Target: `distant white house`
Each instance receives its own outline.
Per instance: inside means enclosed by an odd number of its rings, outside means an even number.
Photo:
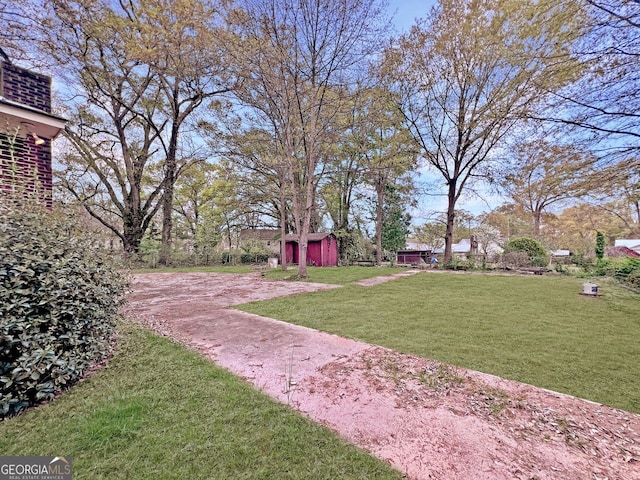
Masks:
[[[640,239],[621,239],[615,241],[615,247],[625,247],[630,249],[636,252],[636,253],[640,253]]]
[[[471,239],[463,239],[458,243],[452,244],[452,254],[463,255],[470,254],[472,247]],[[501,254],[505,250],[495,242],[490,242],[487,246],[486,251],[488,255]],[[485,251],[483,243],[479,243],[477,252],[482,255]],[[435,254],[440,254],[444,253],[444,247],[432,250]]]
[[[280,235],[281,233],[279,229],[266,229],[256,228],[254,229],[244,229],[240,232],[239,239],[239,243],[241,247],[256,247],[265,249],[265,250],[276,254],[280,252]]]
[[[406,245],[406,250],[425,251],[430,250],[428,251],[433,251],[434,249],[430,246],[426,244],[422,243],[414,242],[407,242]]]
[[[559,249],[549,252],[551,256],[556,257],[569,257],[572,255],[570,250],[563,249]]]
[[[470,239],[462,239],[460,242],[452,245],[452,253],[466,254],[471,253],[472,244]]]

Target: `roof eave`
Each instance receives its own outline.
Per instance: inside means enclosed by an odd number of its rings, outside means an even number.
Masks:
[[[43,138],[55,139],[66,126],[66,119],[6,99],[0,96],[0,121],[3,127],[7,127],[10,131],[15,128],[19,135],[25,135],[33,133]]]

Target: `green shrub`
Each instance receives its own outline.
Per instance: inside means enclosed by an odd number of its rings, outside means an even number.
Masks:
[[[51,399],[59,392],[78,380],[90,365],[106,354],[115,325],[115,321],[125,288],[125,281],[104,258],[102,252],[91,244],[92,236],[81,231],[68,216],[38,208],[33,205],[20,206],[0,201],[0,419],[17,413],[29,406]]]
[[[601,261],[604,257],[605,251],[606,242],[605,244],[605,238],[603,233],[597,230],[596,237],[595,254],[597,259]]]
[[[454,270],[458,270],[462,269],[462,262],[456,255],[452,255],[450,259],[444,266],[445,269]]]
[[[635,289],[640,289],[640,269],[637,269],[629,274],[624,281],[624,282],[630,286]]]
[[[255,252],[257,253],[242,253],[240,256],[240,261],[242,264],[261,263],[266,263],[269,257],[275,256],[274,254],[262,253]]]
[[[601,260],[597,260],[596,264],[586,272],[590,276],[604,276],[611,277],[624,284],[635,289],[640,288],[640,258],[619,257],[617,258],[605,258]]]
[[[618,260],[613,266],[613,276],[618,280],[634,288],[640,288],[640,258],[624,258]]]
[[[221,255],[221,263],[224,264],[234,264],[234,256],[232,253],[228,252],[223,252]]]
[[[571,257],[571,261],[574,265],[582,268],[586,271],[589,271],[594,265],[594,259],[590,257],[585,257],[583,253],[578,253]]]
[[[561,261],[554,264],[554,270],[558,273],[565,274],[568,272],[567,268],[563,262]]]
[[[519,253],[526,253],[531,265],[542,267],[547,266],[549,261],[546,251],[542,245],[536,240],[532,238],[525,237],[521,238],[517,238],[509,241],[505,247],[505,254],[516,252]]]
[[[611,260],[603,258],[604,259],[597,259],[595,264],[592,269],[591,274],[599,276],[609,276],[614,274],[615,268]]]
[[[507,266],[518,268],[526,267],[531,265],[531,262],[527,253],[523,252],[517,252],[513,251],[502,254],[502,262]]]

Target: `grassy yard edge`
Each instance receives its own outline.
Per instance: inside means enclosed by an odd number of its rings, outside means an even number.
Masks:
[[[307,478],[400,479],[400,473],[340,438],[333,432],[268,397],[234,375],[182,346],[129,322],[121,322],[117,350],[104,367],[50,403],[0,423],[0,451],[5,455],[72,455],[74,460],[74,479],[124,478]]]

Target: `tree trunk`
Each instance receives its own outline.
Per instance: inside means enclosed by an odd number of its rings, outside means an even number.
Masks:
[[[228,217],[225,216],[225,222],[227,233],[227,237],[229,252],[229,263],[234,264],[232,250],[232,240],[230,223]]]
[[[312,193],[313,185],[313,179],[309,178],[307,181],[306,192],[306,199],[303,217],[302,226],[298,235],[299,239],[299,260],[298,277],[303,278],[308,278],[307,263],[308,238],[311,222],[311,218],[313,207],[313,197]]]
[[[452,258],[453,232],[455,219],[456,191],[456,180],[449,180],[448,191],[447,223],[446,224],[445,240],[444,263],[446,265],[450,263]]]
[[[163,200],[162,242],[159,263],[162,265],[169,265],[171,257],[171,244],[172,222],[174,191],[174,187],[176,179],[177,161],[176,163],[178,133],[179,127],[177,120],[174,118],[166,161],[165,172],[165,182]]]
[[[298,265],[298,270],[297,274],[299,278],[308,278],[307,263],[308,239],[308,233],[301,233],[298,237],[299,261]]]
[[[533,214],[533,234],[534,238],[538,239],[540,238],[541,220],[542,212],[540,211],[534,211]]]
[[[286,272],[287,268],[286,247],[286,238],[285,240],[287,230],[286,225],[286,199],[285,184],[286,180],[283,178],[281,178],[280,185],[280,245],[281,269]]]
[[[307,153],[306,166],[307,177],[304,184],[304,199],[299,199],[297,208],[298,216],[303,216],[295,222],[301,227],[298,232],[299,248],[299,259],[298,276],[301,278],[308,278],[307,265],[308,236],[310,229],[314,203],[314,195],[315,189],[314,180],[314,172],[316,164],[315,152],[312,147]],[[300,204],[302,200],[304,201],[304,209],[302,209]],[[294,197],[296,197],[295,192],[294,188]]]
[[[341,197],[338,214],[339,220],[338,219],[337,230],[342,233],[338,239],[338,252],[339,258],[343,265],[347,263],[348,259],[348,248],[351,241],[351,230],[349,227],[348,219],[349,215],[349,206],[347,200]]]
[[[383,217],[384,195],[384,186],[383,182],[379,181],[376,184],[377,203],[376,208],[376,265],[381,267],[382,257],[382,239]]]
[[[348,262],[348,249],[351,243],[352,237],[352,231],[349,227],[348,223],[344,222],[341,222],[336,230],[340,232],[340,236],[337,240],[337,246],[338,254],[340,261],[342,265],[346,265]]]
[[[144,231],[140,226],[140,222],[133,218],[129,218],[124,220],[122,240],[124,252],[126,257],[129,258],[134,254],[139,252],[141,240],[144,235]]]

